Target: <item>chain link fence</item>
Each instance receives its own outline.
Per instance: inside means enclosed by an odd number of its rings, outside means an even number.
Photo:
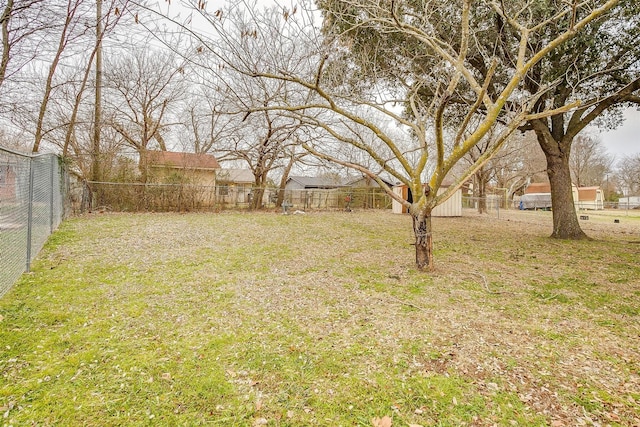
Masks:
[[[56,229],[63,219],[65,210],[64,206],[66,182],[67,177],[58,157],[52,154],[28,155],[0,147],[0,297],[6,293],[24,271],[30,271],[30,264],[42,247],[51,233]]]
[[[499,195],[491,195],[484,197],[480,197],[464,196],[462,199],[462,203],[463,209],[467,212],[473,212],[485,214],[499,218],[501,211],[513,208],[512,203],[505,201],[503,197]]]
[[[227,209],[250,209],[253,205],[254,197],[261,197],[260,207],[267,209],[280,209],[284,212],[299,210],[341,210],[364,209],[391,209],[391,199],[382,189],[366,187],[322,189],[286,190],[274,188],[259,189],[248,185],[228,185],[208,186],[189,184],[178,184],[93,182],[89,181],[84,183],[78,182],[72,186],[71,197],[74,212],[80,213],[94,210],[120,212],[162,212],[219,211]]]

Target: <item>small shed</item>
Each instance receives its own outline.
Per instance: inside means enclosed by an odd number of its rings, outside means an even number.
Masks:
[[[594,186],[590,187],[578,187],[578,200],[575,205],[580,209],[591,210],[604,210],[604,196],[603,192],[599,186]]]
[[[437,217],[457,217],[462,216],[462,189],[457,189],[450,198],[434,208],[432,212],[432,216]],[[393,189],[394,193],[411,202],[413,199],[411,192],[407,185],[401,184],[403,185],[396,185]],[[394,199],[392,203],[392,212],[397,214],[408,213],[408,211],[406,207]],[[438,195],[443,193],[450,187],[442,185],[438,191]]]

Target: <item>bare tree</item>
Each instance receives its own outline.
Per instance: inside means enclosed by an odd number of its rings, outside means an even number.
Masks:
[[[613,157],[607,153],[600,139],[592,135],[586,134],[576,136],[573,142],[569,164],[573,181],[578,187],[602,185],[606,176],[611,170],[613,162]]]
[[[237,131],[241,124],[241,117],[226,111],[230,108],[228,98],[223,91],[209,89],[203,83],[196,83],[191,85],[188,97],[179,109],[178,118],[183,126],[179,138],[184,141],[183,147],[186,151],[190,149],[197,153],[205,153],[212,152],[224,141],[228,141]]]
[[[530,50],[532,37],[552,26],[571,19],[572,4],[544,22],[528,21],[529,14],[508,10],[497,2],[474,2],[466,0],[459,3],[433,2],[428,13],[405,2],[382,3],[366,1],[337,2],[327,6],[331,14],[325,19],[324,37],[313,27],[313,16],[296,14],[297,9],[282,11],[278,19],[268,14],[249,13],[236,9],[208,13],[200,9],[216,34],[216,40],[208,40],[202,32],[194,35],[222,65],[258,80],[286,82],[304,90],[297,97],[276,99],[269,106],[253,105],[251,111],[282,111],[306,125],[322,129],[328,138],[320,144],[311,142],[304,147],[316,156],[356,170],[376,181],[391,196],[408,208],[413,219],[417,268],[425,270],[434,269],[431,213],[434,207],[451,196],[461,184],[490,158],[522,122],[558,113],[574,106],[563,106],[561,110],[547,109],[530,114],[533,104],[545,90],[526,96],[518,90],[528,72],[550,53],[616,4],[615,0],[585,5],[592,10],[573,23],[567,30]],[[417,71],[411,63],[395,62],[394,67],[376,68],[374,74],[366,73],[366,58],[350,55],[348,48],[360,35],[355,32],[369,33],[374,38],[398,36],[420,46],[420,52],[428,52],[431,67]],[[471,16],[479,26],[492,24],[495,14],[508,17],[507,27],[520,38],[513,69],[500,69],[490,48],[477,58],[468,57],[476,35],[471,24]],[[503,123],[503,131],[493,139],[495,145],[476,160],[454,184],[442,192],[438,192],[446,175],[474,146],[485,138],[498,120]],[[344,146],[367,155],[380,168],[412,190],[413,202],[402,199],[370,168],[339,156]],[[369,118],[374,111],[384,115],[405,133],[401,140],[394,139]],[[472,59],[484,61],[488,73],[481,81],[469,64]],[[497,73],[507,73],[511,76],[504,85],[488,87]],[[442,37],[432,29],[447,27],[450,38]],[[359,136],[368,132],[377,142],[371,145]],[[368,51],[368,58],[388,52],[376,51],[375,46]],[[460,117],[454,130],[444,124]],[[480,13],[480,9],[491,12],[489,18]],[[403,114],[396,106],[403,106],[408,114]],[[400,50],[413,48],[408,46],[397,46]],[[274,34],[280,42],[273,45]],[[397,56],[386,58],[393,62]]]
[[[618,162],[617,169],[617,174],[618,179],[623,186],[624,195],[636,195],[640,194],[640,153],[637,154],[625,156]]]
[[[105,75],[105,105],[106,122],[123,138],[126,143],[143,157],[147,150],[154,148],[166,151],[167,147],[163,134],[169,130],[170,125],[178,125],[168,121],[174,107],[185,93],[183,77],[185,62],[170,51],[145,47],[134,48],[132,52],[120,52],[117,58],[108,58]],[[142,160],[140,165],[143,181],[146,180],[146,167]]]
[[[487,191],[487,187],[493,176],[493,171],[490,166],[491,158],[489,161],[479,166],[473,175],[473,194],[477,199],[477,209],[480,214],[487,212],[487,205],[486,201]],[[468,166],[476,164],[479,158],[484,155],[487,151],[491,150],[494,145],[493,136],[493,132],[489,132],[488,135],[479,142],[467,152],[463,159]]]
[[[17,75],[25,65],[31,62],[38,55],[37,48],[41,40],[41,33],[50,26],[45,17],[47,15],[44,0],[8,0],[1,11],[0,20],[2,47],[2,56],[0,60],[0,112],[2,108],[2,101],[5,97],[6,90],[3,86],[7,80]]]
[[[12,107],[4,109],[4,119],[13,121],[15,125],[32,133],[32,151],[38,151],[44,142],[60,147],[63,155],[68,156],[70,144],[77,144],[75,128],[85,89],[92,82],[89,78],[99,39],[111,32],[126,10],[128,0],[108,0],[102,22],[96,23],[94,3],[86,0],[44,1],[11,0],[7,4],[2,15],[3,37],[3,54],[0,70],[0,87],[4,86],[0,94],[0,103]],[[93,28],[102,28],[97,35]]]
[[[283,150],[283,154],[286,159],[280,179],[276,201],[276,207],[281,207],[285,201],[285,190],[288,179],[295,165],[300,163],[309,154],[306,150],[302,149],[302,143],[300,138],[298,135],[294,135],[295,140],[293,144],[288,144]]]
[[[525,186],[531,182],[539,181],[546,178],[546,162],[544,154],[538,144],[534,132],[527,132],[523,134],[518,132],[513,134],[505,144],[501,151],[489,161],[489,166],[492,170],[493,178],[497,187],[504,190],[507,200],[512,200],[513,195],[524,190]]]
[[[44,91],[38,114],[32,151],[38,152],[42,141],[45,116],[53,87],[54,77],[64,53],[70,45],[76,42],[86,34],[87,28],[83,19],[79,19],[83,11],[83,0],[67,0],[65,10],[63,11],[56,11],[62,16],[64,16],[64,20],[59,30],[59,38],[53,56],[49,65],[44,87]]]
[[[101,154],[101,139],[102,127],[101,112],[102,96],[101,92],[102,82],[102,44],[106,37],[115,30],[128,6],[128,0],[109,0],[105,9],[103,0],[99,0],[96,4],[96,11],[95,38],[92,50],[89,55],[81,78],[75,94],[62,149],[62,155],[67,156],[70,146],[74,146],[75,153],[81,152],[76,135],[76,126],[85,91],[91,82],[90,79],[92,70],[95,70],[93,121],[93,132],[90,151],[91,163],[90,175],[92,180],[99,181],[103,175],[101,171],[104,161]]]

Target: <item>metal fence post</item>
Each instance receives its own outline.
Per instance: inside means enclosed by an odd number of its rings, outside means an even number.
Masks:
[[[50,233],[53,233],[54,229],[54,204],[55,178],[56,157],[51,155],[50,185]]]
[[[31,256],[32,236],[33,214],[34,181],[34,158],[30,156],[29,161],[29,182],[28,203],[27,226],[27,247],[26,266],[25,271],[30,272]]]

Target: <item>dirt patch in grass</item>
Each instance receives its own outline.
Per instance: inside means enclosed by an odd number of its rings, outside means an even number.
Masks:
[[[628,243],[638,239],[639,222],[594,221],[585,229],[596,240],[575,242],[552,241],[550,212],[506,212],[499,219],[478,215],[434,219],[437,272],[429,275],[414,270],[410,218],[381,212],[321,213],[293,216],[275,214],[101,215],[68,220],[52,239],[34,267],[0,302],[0,406],[4,424],[187,425],[370,426],[374,418],[391,417],[394,425],[640,425],[640,245]]]

